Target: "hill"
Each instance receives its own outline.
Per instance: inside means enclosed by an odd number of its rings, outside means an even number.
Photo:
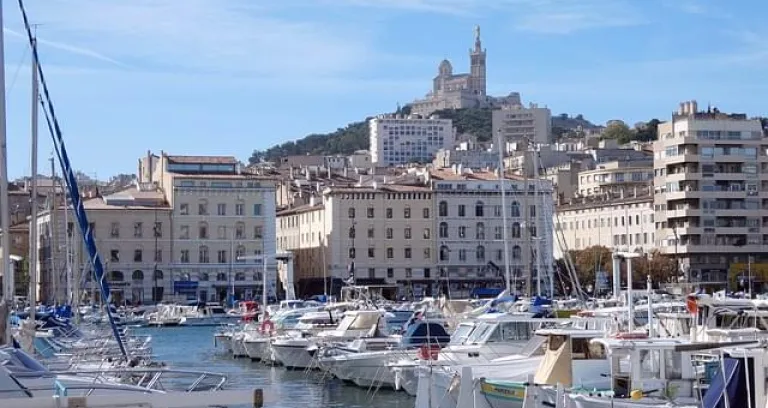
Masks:
[[[344,155],[351,154],[358,150],[369,150],[369,130],[368,123],[369,117],[363,121],[350,123],[345,127],[329,133],[321,134],[311,134],[299,140],[287,142],[273,146],[264,151],[255,150],[249,159],[249,163],[256,163],[262,160],[275,161],[281,157],[293,155],[331,155],[340,154]],[[489,140],[491,136],[491,109],[447,109],[434,112],[437,116],[453,120],[459,134],[469,133],[475,136],[481,141]],[[407,105],[395,113],[409,114],[411,109]]]

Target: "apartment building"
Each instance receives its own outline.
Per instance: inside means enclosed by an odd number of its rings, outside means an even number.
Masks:
[[[432,161],[438,150],[447,148],[454,144],[456,136],[452,121],[448,119],[441,119],[434,116],[426,118],[416,115],[381,115],[369,120],[370,136],[370,151],[372,164],[381,167],[397,166],[417,162],[427,163]]]
[[[505,244],[509,253],[509,269],[515,289],[523,293],[536,293],[538,271],[542,271],[542,288],[546,290],[552,266],[553,243],[550,234],[544,233],[551,230],[552,204],[553,190],[550,180],[526,180],[513,176],[505,180],[506,210],[502,204],[501,185],[498,175],[489,171],[482,172],[464,171],[457,168],[433,170],[429,173],[436,207],[435,223],[436,227],[437,267],[440,277],[454,295],[465,296],[475,287],[505,287]],[[507,240],[504,239],[503,211],[507,211]]]
[[[625,195],[636,195],[635,190],[647,191],[649,185],[653,184],[653,161],[650,156],[648,160],[638,161],[619,161],[605,162],[597,164],[595,169],[586,170],[578,173],[578,191],[580,196],[604,195],[608,194],[612,196]]]
[[[292,252],[294,261],[294,281],[297,286],[296,290],[298,294],[310,294],[329,293],[332,284],[337,282],[328,267],[329,254],[328,229],[330,225],[326,223],[326,210],[322,196],[312,196],[307,204],[287,207],[277,212],[277,252]],[[340,275],[335,278],[347,278]]]
[[[526,106],[519,104],[508,105],[492,112],[492,129],[496,132],[501,132],[503,139],[508,143],[519,143],[548,144],[551,140],[551,111],[545,107],[540,107],[536,104],[530,104]],[[499,136],[494,132],[494,140]]]
[[[650,253],[655,247],[655,225],[653,203],[653,198],[647,187],[643,190],[638,190],[637,194],[625,195],[623,193],[598,195],[576,198],[557,206],[553,221],[555,228],[554,234],[560,234],[566,248],[556,245],[554,249],[554,258],[562,258],[564,250],[582,250],[595,246],[601,246],[621,251],[629,252]]]
[[[176,156],[163,153],[159,156],[150,154],[141,161],[139,178],[157,181],[172,209],[173,227],[171,231],[173,250],[170,270],[173,295],[223,302],[233,291],[236,299],[250,299],[262,294],[262,282],[263,261],[267,262],[269,290],[276,291],[276,281],[275,182],[272,177],[241,173],[238,161],[233,157],[205,156]]]
[[[700,112],[695,101],[680,103],[680,108],[669,121],[659,124],[658,139],[654,144],[654,202],[657,244],[663,253],[676,256],[680,259],[682,271],[691,282],[704,288],[719,288],[727,286],[734,274],[744,273],[747,263],[760,266],[768,261],[768,231],[761,229],[768,225],[768,218],[763,211],[768,204],[768,146],[760,120],[747,118],[746,114],[727,114],[712,108]]]
[[[110,195],[85,199],[83,205],[86,211],[107,279],[110,284],[112,299],[118,303],[125,301],[137,304],[159,301],[170,291],[171,231],[171,209],[168,205],[163,194],[151,183],[137,185]],[[70,287],[74,289],[84,278],[91,299],[100,296],[96,288],[81,232],[71,211],[67,214],[63,207],[53,211],[47,210],[40,213],[36,223],[38,244],[41,252],[36,269],[40,286],[38,298],[44,302],[65,301],[68,297],[68,275],[72,279]]]

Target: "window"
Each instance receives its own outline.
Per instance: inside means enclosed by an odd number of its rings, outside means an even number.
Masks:
[[[466,249],[459,249],[458,254],[459,261],[466,261]]]
[[[459,226],[458,231],[459,238],[466,238],[466,226]]]
[[[428,260],[429,259],[431,258],[431,248],[427,248],[429,247],[423,249],[423,253],[424,259]]]
[[[183,263],[189,263],[190,261],[190,255],[189,250],[184,249],[186,250],[181,250],[180,262]]]
[[[371,247],[369,247],[368,250],[368,257],[371,258],[375,258],[375,248]]]
[[[206,223],[200,223],[199,226],[199,239],[208,239],[208,227]]]
[[[533,205],[529,208],[530,217],[535,217],[536,215],[536,207],[537,206]]]
[[[235,215],[238,216],[244,216],[244,204],[242,203],[237,203],[235,206]]]
[[[424,228],[423,233],[423,239],[430,239],[431,235],[431,231],[430,228]]]
[[[242,222],[237,222],[235,226],[235,239],[245,239],[245,224]]]
[[[386,231],[386,239],[390,240],[393,239],[393,229],[391,228],[387,228]]]
[[[367,210],[367,218],[374,218],[374,216],[375,212],[373,207],[368,207]]]
[[[521,236],[521,227],[520,223],[516,222],[515,221],[512,225],[512,238],[520,238]]]
[[[476,224],[476,239],[480,240],[484,240],[485,238],[484,225],[481,221]]]
[[[394,278],[394,269],[392,268],[387,268],[387,278]]]
[[[143,260],[143,251],[140,249],[136,249],[135,251],[134,249],[134,254],[133,261],[136,262],[142,262]]]
[[[411,239],[412,235],[412,232],[411,227],[406,227],[404,230],[404,238],[407,239]]]
[[[387,248],[386,249],[386,256],[388,259],[392,259],[394,257],[394,253],[393,248],[389,247]]]
[[[355,208],[349,208],[348,211],[348,218],[353,219],[355,218]]]
[[[227,235],[227,227],[225,226],[219,226],[217,229],[217,238],[220,240],[225,240],[228,238]]]
[[[521,259],[522,257],[522,250],[520,246],[516,245],[512,247],[512,259],[517,260]]]
[[[155,262],[162,262],[162,250],[158,249],[159,250],[155,250],[154,261]]]
[[[227,257],[226,250],[219,250],[217,253],[217,257],[218,263],[227,263]]]
[[[115,222],[114,221],[111,225],[110,232],[110,237],[115,238],[119,238],[120,234],[119,233],[119,223]]]
[[[226,204],[224,203],[219,203],[217,206],[217,215],[221,216],[225,216],[226,214]]]
[[[502,240],[503,238],[503,227],[499,226],[495,226],[494,229],[494,239],[498,240]]]
[[[484,215],[484,206],[483,202],[479,201],[478,201],[475,206],[475,216],[478,217],[483,217]]]
[[[431,277],[431,272],[430,268],[424,268],[423,272],[425,280]]]
[[[485,259],[485,247],[481,245],[476,247],[476,260],[479,261],[484,261]]]
[[[162,222],[156,221],[153,226],[153,236],[156,238],[161,238],[162,236]]]
[[[253,205],[253,215],[256,216],[261,216],[262,214],[262,204],[258,203]]]
[[[135,222],[134,225],[134,237],[137,238],[141,238],[143,235],[143,223],[141,222]]]
[[[201,201],[198,205],[198,215],[208,215],[208,209],[207,202],[205,201]]]
[[[410,248],[404,248],[404,258],[407,259],[411,259],[412,255],[412,249]]]
[[[445,222],[441,222],[439,226],[439,237],[442,238],[447,238],[448,236],[448,224]]]
[[[442,217],[447,217],[448,215],[448,205],[446,201],[441,201],[439,204],[439,216]]]
[[[410,279],[412,278],[412,268],[405,268],[405,278]]]
[[[464,217],[466,214],[466,210],[465,205],[462,204],[458,206],[458,216],[460,217]]]
[[[110,262],[120,262],[120,259],[119,250],[111,250],[110,253]]]
[[[350,247],[348,253],[350,259],[355,259],[356,255],[356,250],[354,247]]]
[[[449,259],[449,254],[450,252],[447,246],[444,245],[440,247],[439,256],[440,261],[448,261]]]
[[[348,236],[350,239],[354,239],[356,236],[356,231],[355,227],[350,227],[348,231]]]
[[[241,245],[236,248],[235,261],[239,263],[242,263],[246,260],[242,258],[245,256],[246,250],[244,246]]]
[[[423,208],[422,212],[424,220],[430,218],[430,213],[429,208]]]
[[[254,239],[262,239],[263,237],[263,227],[261,226],[255,226],[254,229]]]
[[[208,247],[206,246],[200,246],[198,260],[199,258],[199,263],[209,263],[209,256]]]
[[[180,215],[188,215],[189,213],[189,204],[185,203],[181,203],[179,207],[179,211]]]
[[[390,219],[393,218],[393,209],[391,208],[387,208],[386,211],[386,218]]]
[[[407,218],[411,218],[411,208],[408,206],[407,205],[404,209],[404,218],[409,219]]]
[[[512,202],[511,207],[511,216],[514,217],[520,217],[520,207],[519,203],[515,201],[516,202]]]
[[[370,279],[374,279],[375,277],[375,268],[368,268],[368,278]]]

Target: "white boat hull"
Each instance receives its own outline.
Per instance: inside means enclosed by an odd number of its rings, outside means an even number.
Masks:
[[[315,360],[308,350],[306,345],[277,345],[273,343],[271,348],[275,361],[287,368],[300,369],[305,369],[316,366]]]

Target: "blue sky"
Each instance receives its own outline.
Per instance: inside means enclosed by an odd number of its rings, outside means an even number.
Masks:
[[[223,154],[246,160],[254,148],[261,149],[314,132],[325,132],[374,114],[392,111],[398,102],[406,103],[428,91],[439,61],[449,57],[456,71],[465,72],[474,25],[479,23],[488,53],[489,94],[521,92],[524,101],[548,105],[554,113],[581,113],[598,124],[617,117],[632,123],[654,117],[667,118],[679,101],[696,98],[701,106],[711,102],[723,110],[765,115],[768,45],[764,21],[768,2],[743,0],[728,8],[728,2],[687,0],[79,0],[26,0],[31,22],[39,24],[40,53],[74,167],[102,178],[120,172],[135,172],[137,158],[149,149],[177,154]],[[9,171],[12,178],[29,173],[29,57],[16,1],[5,1],[6,85],[8,92],[8,129]],[[41,170],[48,172],[44,160],[53,151],[45,133],[41,134]]]

